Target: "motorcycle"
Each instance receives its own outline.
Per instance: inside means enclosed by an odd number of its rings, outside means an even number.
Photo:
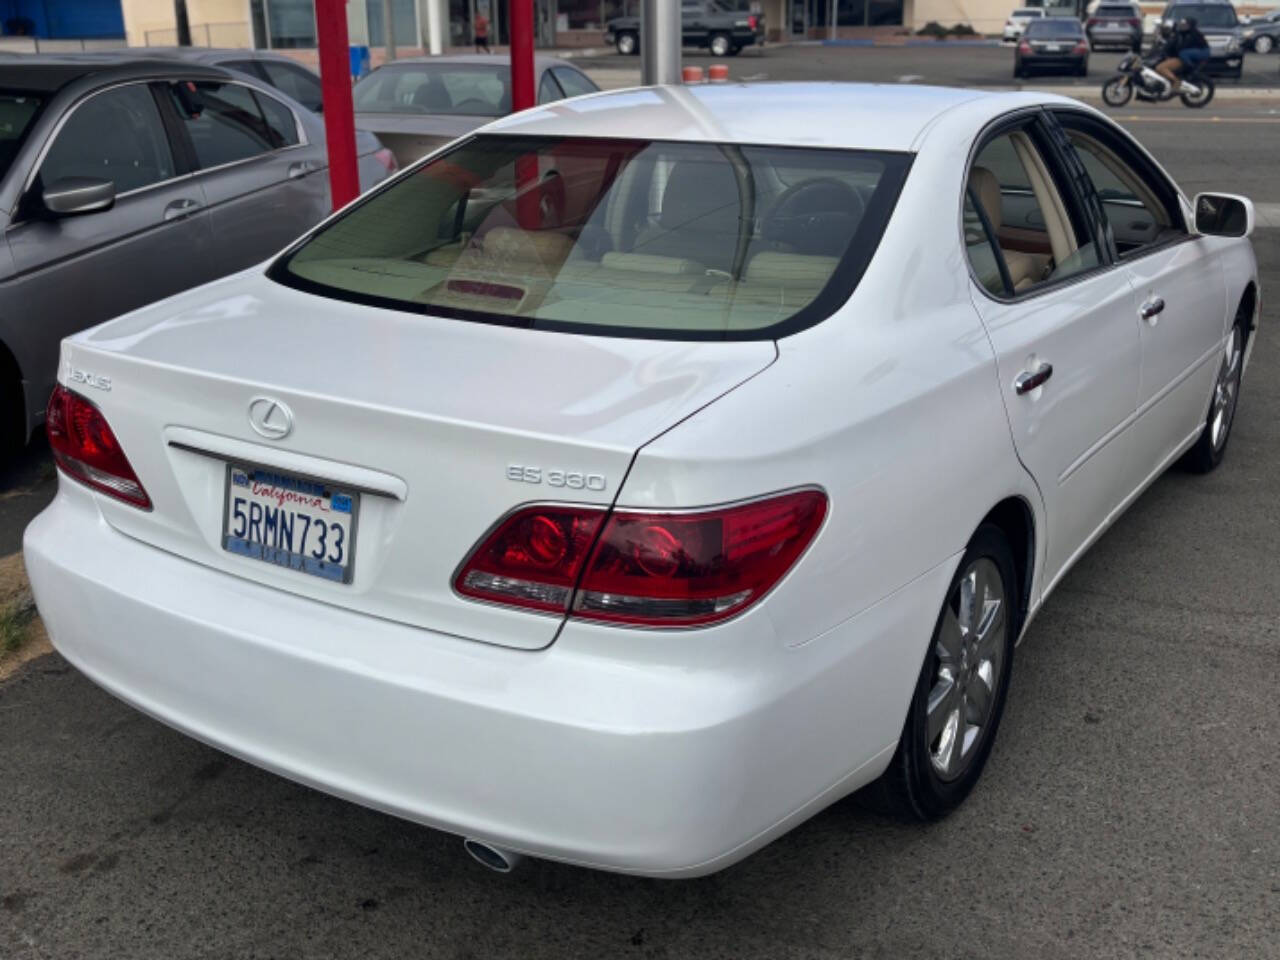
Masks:
[[[1171,86],[1154,68],[1159,59],[1144,60],[1138,53],[1129,53],[1119,64],[1117,73],[1102,85],[1102,98],[1106,104],[1113,107],[1123,107],[1136,94],[1139,100],[1154,102],[1168,101],[1177,95],[1186,107],[1193,108],[1202,108],[1212,100],[1215,90],[1212,80],[1203,75],[1203,62],[1182,76],[1180,90],[1175,94]]]

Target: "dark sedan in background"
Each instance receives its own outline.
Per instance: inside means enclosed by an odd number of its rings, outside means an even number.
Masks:
[[[331,208],[322,120],[278,90],[242,74],[196,63],[141,59],[122,53],[59,58],[27,56],[0,59],[0,313],[0,437],[8,447],[25,441],[40,423],[56,376],[60,342],[65,336],[164,297],[251,266],[273,254],[326,216]],[[360,159],[361,185],[365,189],[389,175],[389,160],[370,153]],[[67,371],[67,376],[94,391],[112,387],[93,371]]]
[[[1070,17],[1051,17],[1030,22],[1016,48],[1013,74],[1016,79],[1035,73],[1053,73],[1087,76],[1090,47],[1080,21]]]

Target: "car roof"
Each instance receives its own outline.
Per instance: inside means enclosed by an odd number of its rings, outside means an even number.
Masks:
[[[18,54],[0,57],[0,87],[12,88],[44,93],[53,93],[80,79],[98,74],[116,77],[135,75],[141,77],[173,72],[173,62],[153,57],[140,57],[135,53],[94,52],[85,54],[51,55]],[[203,67],[202,70],[214,75],[226,76],[225,72],[213,67]]]
[[[214,63],[227,59],[252,60],[272,60],[292,63],[305,69],[314,70],[295,58],[274,51],[244,48],[192,47],[171,46],[173,47],[148,47],[148,52],[158,57]]]
[[[655,86],[603,92],[559,101],[496,120],[480,129],[478,133],[644,139],[901,151],[909,151],[928,126],[946,111],[980,100],[990,115],[1038,103],[1072,102],[1049,94],[989,93],[972,89],[895,84],[817,83],[756,83]]]
[[[456,54],[454,55],[430,56],[400,58],[383,64],[379,69],[383,69],[406,65],[440,64],[455,65],[487,65],[509,67],[511,61],[508,55]],[[569,62],[555,57],[540,55],[534,55],[535,65],[540,69],[556,66],[572,66]]]

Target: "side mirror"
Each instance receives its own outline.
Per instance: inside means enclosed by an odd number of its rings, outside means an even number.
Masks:
[[[1202,235],[1226,237],[1247,237],[1253,232],[1255,224],[1255,209],[1249,198],[1227,194],[1199,193],[1195,198],[1193,204],[1196,232]]]
[[[58,180],[44,189],[42,199],[44,206],[50,213],[60,216],[78,215],[108,210],[114,205],[115,189],[113,181],[90,177],[66,177]]]

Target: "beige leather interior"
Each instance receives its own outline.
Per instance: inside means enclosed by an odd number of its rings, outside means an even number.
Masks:
[[[1058,192],[1052,185],[1051,177],[1040,156],[1024,133],[1016,132],[1009,137],[1028,177],[1031,187],[1044,218],[1055,263],[1061,263],[1069,258],[1077,246],[1066,209]]]
[[[981,205],[993,232],[998,234],[1003,223],[1003,211],[1001,186],[995,174],[985,167],[975,166],[970,169],[969,184]],[[1039,255],[1001,248],[1014,290],[1023,289],[1039,279],[1047,265],[1047,257]]]

